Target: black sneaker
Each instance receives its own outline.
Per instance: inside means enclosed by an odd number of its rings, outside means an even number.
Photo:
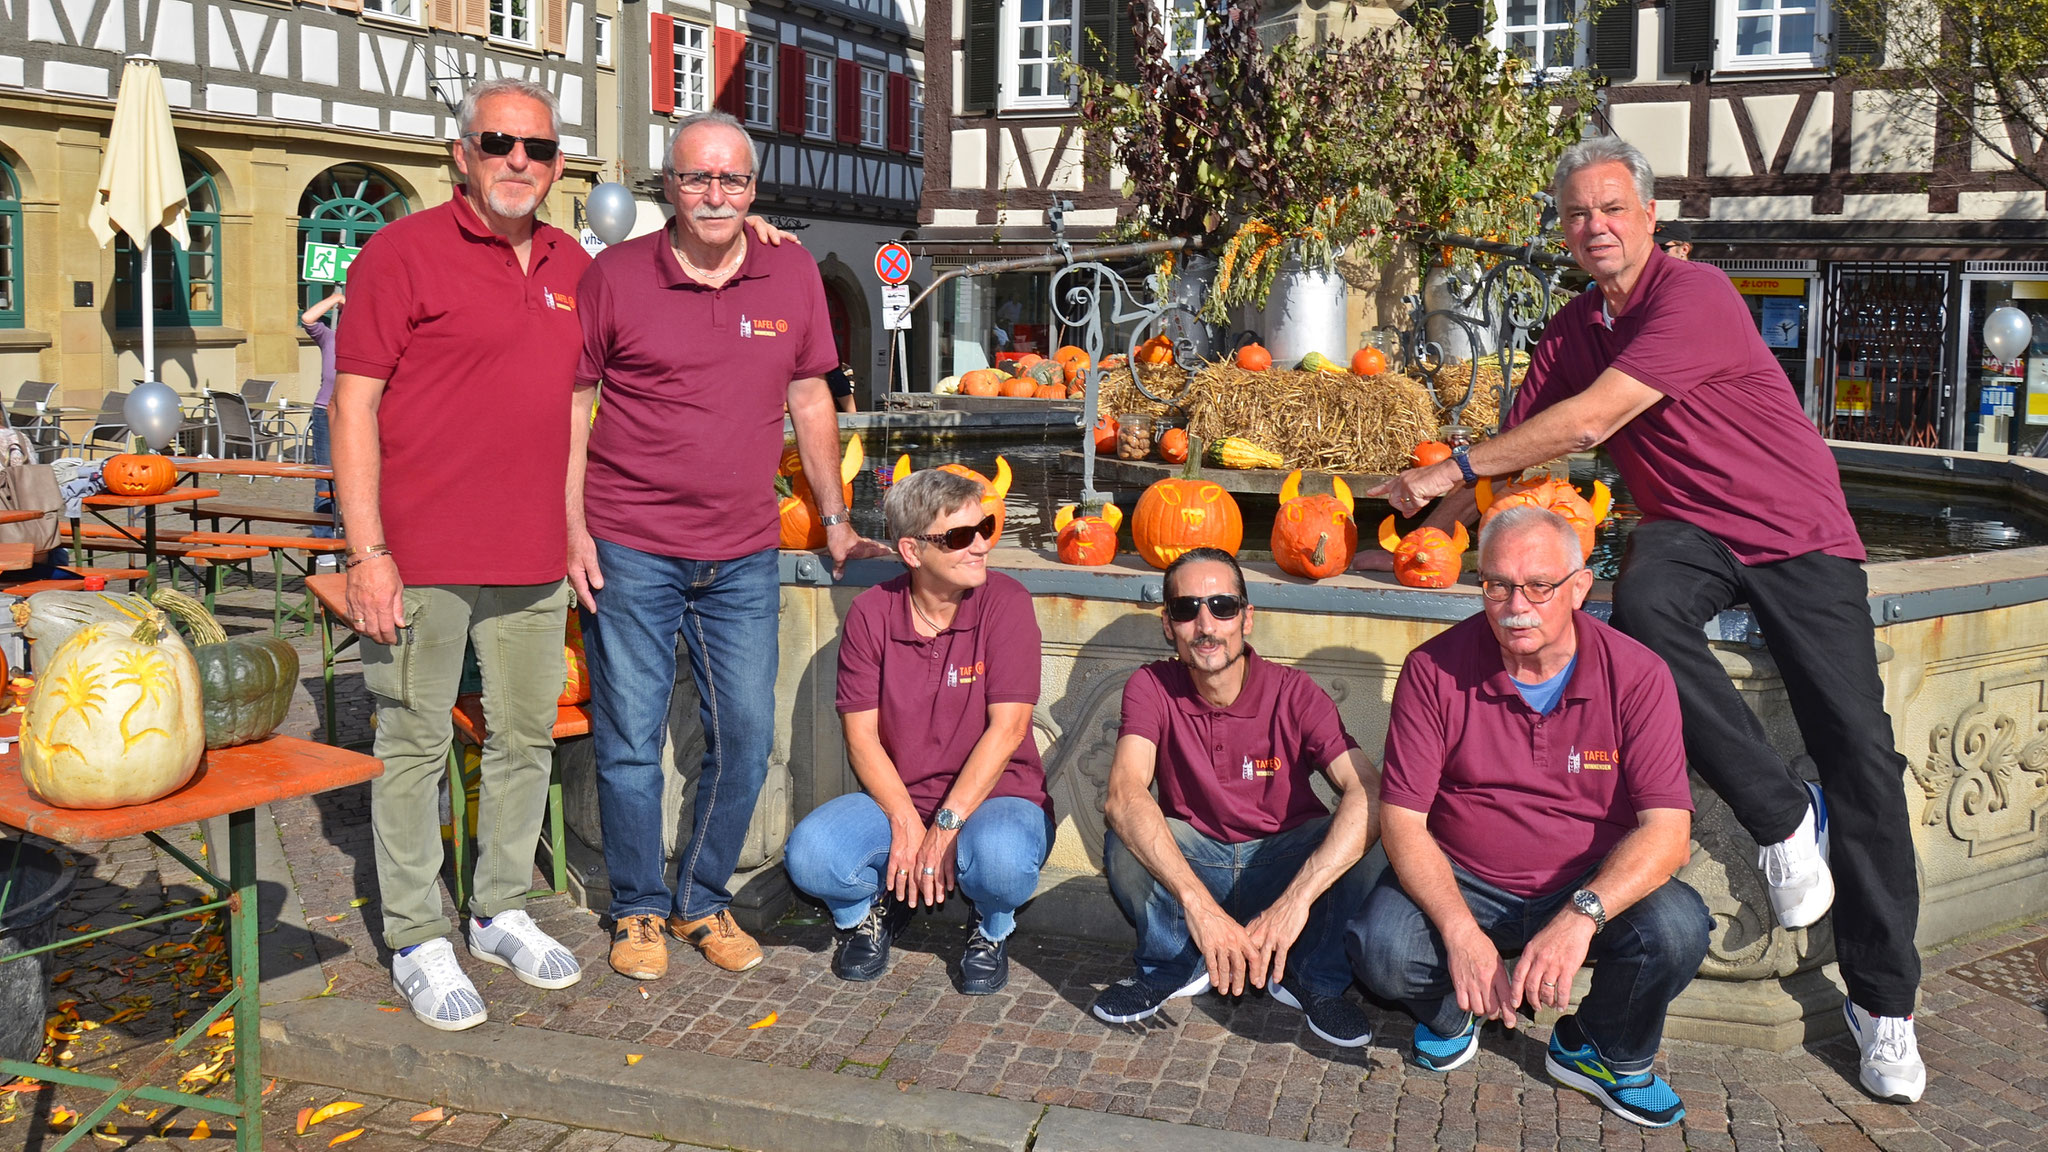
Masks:
[[[1368,1045],[1373,1037],[1370,1022],[1361,1008],[1341,995],[1328,996],[1317,993],[1299,981],[1291,971],[1281,982],[1270,986],[1270,994],[1279,1003],[1303,1012],[1311,1031],[1328,1043],[1342,1048],[1354,1048]]]
[[[1097,1018],[1109,1023],[1131,1023],[1145,1019],[1156,1013],[1169,999],[1195,996],[1210,989],[1210,982],[1206,965],[1191,980],[1177,988],[1157,989],[1135,975],[1129,976],[1104,989],[1092,1004],[1091,1011]]]
[[[1006,987],[1009,974],[1006,946],[1007,940],[991,940],[977,927],[969,937],[961,958],[958,990],[964,995],[990,995]]]
[[[889,902],[876,902],[861,922],[845,933],[834,954],[831,971],[841,979],[854,982],[873,981],[887,970],[893,939],[903,928],[908,918],[908,910]]]

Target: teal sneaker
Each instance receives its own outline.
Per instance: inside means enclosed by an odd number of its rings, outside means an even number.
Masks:
[[[1478,1047],[1479,1024],[1476,1017],[1467,1012],[1465,1028],[1451,1037],[1441,1036],[1427,1025],[1419,1022],[1415,1026],[1411,1059],[1419,1066],[1433,1071],[1446,1072],[1464,1065],[1475,1055]]]
[[[1566,1015],[1559,1020],[1548,1046],[1546,1069],[1553,1079],[1592,1097],[1621,1118],[1646,1127],[1667,1127],[1675,1124],[1686,1115],[1681,1100],[1665,1080],[1649,1071],[1624,1075],[1612,1071],[1584,1035],[1573,1016]]]

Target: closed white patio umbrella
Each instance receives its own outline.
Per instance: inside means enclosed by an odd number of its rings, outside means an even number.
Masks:
[[[162,227],[180,248],[189,248],[184,180],[175,134],[159,68],[153,59],[138,55],[127,58],[88,224],[103,247],[119,232],[127,234],[140,251],[140,270],[135,288],[140,305],[143,334],[142,362],[145,382],[158,379],[154,345],[152,232]]]

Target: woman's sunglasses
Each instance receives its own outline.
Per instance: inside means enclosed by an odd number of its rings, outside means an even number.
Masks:
[[[996,530],[996,520],[992,514],[974,525],[956,527],[943,532],[917,535],[911,538],[937,545],[948,551],[956,551],[967,548],[977,536],[985,539],[992,538]]]
[[[509,155],[515,144],[523,144],[528,160],[545,164],[555,158],[559,149],[559,141],[551,138],[525,137],[486,131],[465,134],[466,138],[474,139],[479,150],[486,155],[501,157]]]
[[[1245,600],[1233,594],[1215,594],[1206,597],[1184,596],[1171,597],[1166,600],[1167,617],[1174,622],[1190,622],[1196,619],[1202,607],[1206,604],[1212,617],[1218,620],[1227,620],[1235,618],[1246,604]]]

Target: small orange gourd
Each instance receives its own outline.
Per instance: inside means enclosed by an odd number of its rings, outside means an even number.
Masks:
[[[1423,588],[1447,588],[1457,583],[1462,566],[1462,557],[1469,545],[1470,538],[1462,523],[1455,524],[1453,532],[1448,535],[1434,527],[1417,528],[1404,537],[1396,535],[1394,517],[1388,516],[1380,526],[1380,543],[1384,549],[1394,554],[1396,580],[1404,586]]]
[[[1269,370],[1273,363],[1272,355],[1266,348],[1257,343],[1250,343],[1238,349],[1236,356],[1236,366],[1244,370],[1261,372]]]

